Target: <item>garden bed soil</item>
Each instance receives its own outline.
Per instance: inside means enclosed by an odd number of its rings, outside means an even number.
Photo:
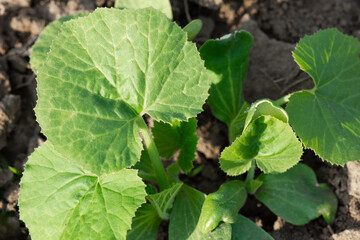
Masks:
[[[360,3],[356,0],[320,0],[316,1],[306,0],[291,1],[285,0],[192,0],[184,1],[174,0],[172,3],[175,21],[182,26],[186,25],[190,19],[203,19],[204,28],[195,40],[199,46],[210,38],[217,38],[234,31],[244,29],[252,33],[255,39],[250,58],[250,65],[245,84],[245,97],[250,103],[259,98],[277,99],[290,91],[312,88],[312,80],[293,63],[291,54],[296,42],[306,34],[311,34],[320,29],[335,27],[347,34],[360,38]],[[89,12],[99,6],[106,7],[114,6],[112,0],[67,0],[63,1],[43,0],[0,0],[0,219],[0,239],[30,239],[25,224],[19,220],[17,203],[20,176],[9,170],[8,165],[23,172],[23,167],[34,148],[42,144],[46,138],[41,133],[33,111],[36,101],[36,86],[35,75],[28,64],[32,45],[46,24],[57,18],[81,12]],[[273,214],[251,195],[241,212],[267,231],[276,239],[308,240],[313,239],[330,239],[339,240],[360,239],[360,163],[348,163],[348,167],[333,166],[321,160],[311,150],[306,150],[302,158],[304,163],[312,167],[316,172],[319,182],[329,184],[339,199],[338,211],[335,221],[328,225],[321,217],[304,226],[295,226],[287,223]],[[180,176],[185,183],[207,193],[215,192],[223,182],[229,179],[219,168],[218,158],[223,148],[229,144],[225,125],[213,117],[210,108],[205,104],[203,113],[198,115],[199,125],[197,133],[200,138],[196,155],[196,165],[204,164],[203,172],[194,177]],[[167,224],[163,223],[157,239],[166,239]]]

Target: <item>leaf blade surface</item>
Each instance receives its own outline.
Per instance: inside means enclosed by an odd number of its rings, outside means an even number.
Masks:
[[[209,93],[208,102],[213,111],[216,118],[226,123],[230,127],[232,122],[239,113],[245,103],[243,96],[243,82],[247,71],[248,63],[248,57],[253,40],[252,36],[247,31],[240,31],[225,36],[219,39],[213,40],[208,40],[200,49],[201,56],[205,61],[205,65],[208,71],[208,75],[212,84]]]
[[[286,108],[290,118],[290,123],[306,147],[314,150],[320,157],[333,163],[342,165],[349,161],[360,160],[360,103],[360,97],[359,93],[360,85],[360,44],[358,40],[352,37],[344,35],[335,29],[329,29],[320,31],[312,36],[307,36],[300,40],[293,54],[295,60],[301,68],[311,76],[315,84],[314,89],[299,92],[292,95]]]
[[[278,174],[262,174],[257,179],[263,183],[255,195],[263,203],[272,211],[286,221],[296,225],[303,225],[316,218],[322,215],[327,222],[331,223],[335,218],[337,207],[337,199],[335,195],[326,184],[318,184],[316,178],[315,174],[311,168],[303,164],[298,164],[284,173]]]
[[[295,165],[299,161],[302,154],[302,145],[297,139],[289,124],[269,115],[259,117],[250,123],[244,131],[242,135],[235,140],[232,145],[224,149],[219,160],[221,168],[229,175],[239,175],[249,170],[250,169],[252,160],[255,159],[258,166],[264,173],[275,172],[283,172]]]
[[[88,170],[98,174],[109,172],[131,166],[138,161],[142,149],[136,119],[148,112],[154,119],[170,122],[176,120],[186,120],[202,110],[202,105],[207,96],[208,85],[203,64],[194,45],[186,40],[186,33],[155,9],[131,10],[107,9],[98,9],[88,16],[64,23],[59,36],[54,40],[48,58],[37,79],[39,100],[35,109],[36,115],[44,133],[53,144],[57,150]]]
[[[69,160],[65,158],[56,151],[48,140],[44,146],[35,150],[30,157],[21,182],[21,189],[19,199],[19,203],[21,219],[25,221],[33,239],[39,239],[125,239],[127,230],[131,227],[131,220],[136,210],[145,201],[145,186],[134,170],[125,169],[109,174],[99,176],[83,170],[78,166],[70,164]]]

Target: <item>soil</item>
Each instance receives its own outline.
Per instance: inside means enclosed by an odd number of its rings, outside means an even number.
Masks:
[[[296,1],[282,0],[172,0],[174,20],[183,27],[192,19],[203,19],[204,28],[195,40],[199,46],[210,38],[217,38],[236,30],[245,29],[254,35],[255,40],[250,59],[250,64],[244,88],[246,100],[250,103],[259,98],[276,99],[291,91],[312,88],[312,81],[306,74],[300,71],[292,59],[291,54],[296,42],[306,34],[311,34],[320,29],[335,27],[347,34],[360,38],[360,2],[356,0],[300,0]],[[57,0],[0,0],[0,239],[30,239],[25,224],[19,220],[17,202],[21,173],[13,173],[8,166],[22,171],[29,155],[33,152],[34,148],[43,143],[46,139],[41,133],[33,111],[37,99],[35,75],[31,70],[29,63],[29,56],[33,43],[46,24],[57,18],[81,12],[89,12],[98,7],[112,7],[114,0]],[[329,225],[321,218],[312,221],[304,226],[295,226],[287,223],[273,214],[251,195],[241,212],[267,231],[276,239],[333,239],[337,240],[360,239],[360,163],[351,163],[345,168],[334,166],[322,161],[310,151],[306,150],[302,158],[304,163],[312,167],[316,172],[319,182],[328,184],[333,189],[339,200],[338,212],[335,221]],[[180,176],[186,183],[206,193],[215,192],[223,182],[229,179],[219,168],[217,159],[224,147],[228,145],[226,126],[214,118],[209,107],[205,104],[203,113],[198,115],[199,127],[197,134],[200,138],[196,155],[196,165],[204,164],[203,172],[194,177]],[[167,224],[163,223],[158,239],[166,239]]]

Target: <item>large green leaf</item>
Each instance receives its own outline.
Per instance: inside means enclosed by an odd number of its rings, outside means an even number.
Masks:
[[[61,26],[64,22],[84,16],[88,15],[86,14],[78,14],[76,15],[75,15],[64,17],[52,22],[47,26],[44,29],[41,33],[38,39],[34,45],[32,49],[31,55],[30,58],[30,62],[32,69],[35,73],[38,73],[41,67],[45,62],[53,40],[58,36]]]
[[[253,40],[252,36],[247,31],[239,31],[215,40],[208,40],[200,49],[201,56],[205,61],[205,65],[208,71],[208,75],[212,84],[209,92],[210,94],[208,101],[216,117],[220,120],[224,122],[230,127],[233,121],[241,111],[245,102],[243,96],[243,84],[248,66],[248,58]]]
[[[59,152],[83,167],[97,174],[109,172],[131,166],[139,160],[142,147],[136,122],[144,113],[148,113],[156,120],[171,122],[177,119],[184,121],[202,111],[202,106],[207,96],[208,82],[205,69],[194,44],[187,41],[186,33],[157,10],[148,8],[139,10],[98,9],[88,16],[65,22],[62,26],[60,35],[54,40],[46,62],[38,75],[38,101],[35,111],[43,132]]]
[[[156,240],[158,229],[161,222],[161,219],[160,219],[156,210],[152,205],[148,204],[144,204],[136,211],[136,215],[133,219],[131,227],[131,230],[129,230],[126,239],[129,240]]]
[[[193,167],[192,161],[193,161],[195,157],[195,153],[197,145],[198,138],[195,134],[197,125],[197,120],[194,118],[190,118],[188,122],[180,122],[176,120],[171,125],[166,123],[160,122],[154,122],[154,126],[152,130],[154,136],[154,140],[158,149],[160,156],[169,159],[174,155],[176,151],[181,150],[177,159],[179,165],[184,172],[189,172]]]
[[[314,89],[303,91],[293,94],[290,98],[286,109],[290,118],[290,123],[306,147],[314,150],[320,157],[333,163],[342,165],[349,161],[360,160],[360,72],[360,42],[356,39],[352,37],[344,35],[335,29],[330,29],[321,31],[311,36],[306,36],[299,42],[293,54],[294,57],[299,66],[311,76],[314,81],[315,85]]]
[[[234,180],[226,183],[220,186],[219,190],[213,193],[209,194],[206,198],[202,208],[201,214],[199,220],[199,227],[202,232],[207,233],[213,230],[218,226],[221,221],[228,223],[232,223],[236,222],[239,210],[244,204],[247,198],[247,194],[244,183],[238,180]]]
[[[169,230],[169,240],[204,240],[202,239],[210,240],[231,240],[231,225],[227,223],[223,223],[218,226],[213,232],[206,234],[201,231],[198,223],[201,211],[202,206],[205,200],[205,195],[197,190],[187,186],[183,185],[182,189],[178,195],[173,207],[172,212],[170,219]]]
[[[184,183],[176,183],[171,187],[167,189],[162,191],[159,193],[148,195],[147,198],[151,203],[152,205],[156,210],[160,218],[164,220],[168,220],[170,216],[170,214],[169,213],[173,205],[173,202],[176,196],[181,188],[183,184]]]
[[[99,176],[81,169],[55,150],[48,140],[44,146],[35,150],[30,157],[25,169],[21,182],[21,189],[19,198],[20,216],[29,229],[32,239],[125,239],[136,210],[145,200],[145,186],[135,170],[124,169],[116,172]]]
[[[170,19],[174,18],[173,17],[171,5],[169,0],[145,0],[147,1],[141,0],[116,0],[115,3],[115,7],[118,8],[140,9],[145,8],[152,7],[159,10],[165,14]]]
[[[273,240],[273,238],[261,228],[247,218],[239,214],[237,220],[233,225],[232,223],[232,239],[235,240]]]
[[[224,149],[219,160],[222,169],[229,175],[239,175],[249,170],[253,159],[256,159],[257,166],[265,173],[278,172],[283,172],[295,165],[299,161],[302,154],[302,146],[296,137],[289,124],[269,115],[259,117],[247,126],[242,135],[235,140],[232,145]]]
[[[318,184],[316,178],[315,174],[311,168],[303,164],[299,164],[282,174],[263,174],[258,177],[258,180],[263,182],[263,183],[255,195],[263,203],[273,212],[284,220],[296,225],[303,225],[316,218],[322,215],[326,221],[330,223],[334,220],[337,208],[337,199],[335,195],[326,184]]]

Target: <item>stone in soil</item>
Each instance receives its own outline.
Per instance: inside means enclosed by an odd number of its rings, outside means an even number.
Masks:
[[[209,9],[215,10],[219,9],[222,4],[223,4],[223,0],[191,0],[191,1],[196,3],[201,6],[204,7],[211,8]]]
[[[360,162],[358,161],[354,161],[356,162],[348,162],[346,165],[346,166],[348,173],[348,191],[349,195],[353,196],[360,199]]]

